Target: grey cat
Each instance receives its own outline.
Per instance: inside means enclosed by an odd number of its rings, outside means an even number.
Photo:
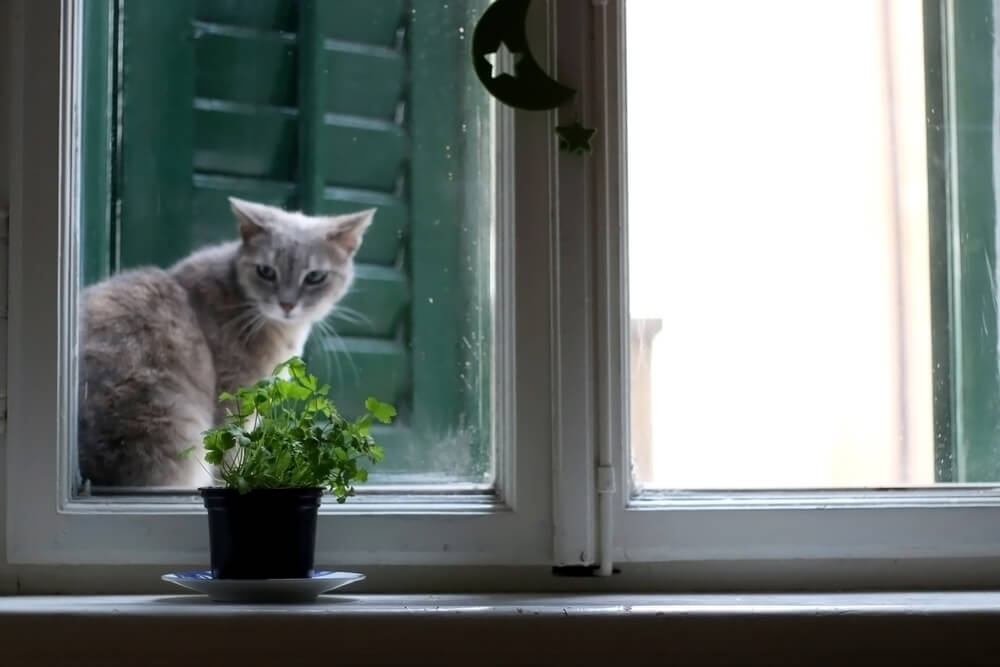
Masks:
[[[256,382],[289,357],[300,354],[313,325],[327,316],[349,288],[354,277],[353,258],[374,215],[374,209],[333,217],[312,217],[230,197],[242,239],[197,251],[168,269],[146,268],[125,271],[84,290],[81,297],[78,444],[81,476],[93,484],[115,486],[179,486],[192,488],[211,483],[201,455],[177,456],[189,446],[201,447],[201,432],[223,421],[224,409],[217,400],[218,393]]]

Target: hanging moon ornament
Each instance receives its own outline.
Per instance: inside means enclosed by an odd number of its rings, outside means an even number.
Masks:
[[[558,107],[570,99],[576,91],[549,77],[540,67],[530,52],[526,35],[525,26],[530,0],[495,0],[485,11],[477,24],[473,34],[472,45],[473,66],[479,79],[490,93],[500,101],[512,107],[529,110],[544,110]]]

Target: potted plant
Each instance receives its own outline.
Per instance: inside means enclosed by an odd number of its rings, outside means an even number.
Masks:
[[[329,386],[319,384],[300,358],[294,357],[276,367],[272,375],[253,385],[220,395],[219,400],[228,403],[226,422],[204,433],[205,462],[217,467],[222,486],[199,488],[208,512],[211,570],[214,579],[278,579],[311,577],[313,573],[317,512],[323,492],[328,490],[340,504],[355,493],[354,484],[366,482],[369,473],[360,463],[376,464],[384,455],[369,433],[374,420],[389,424],[396,413],[392,406],[368,397],[365,413],[352,422],[341,416],[328,396]]]

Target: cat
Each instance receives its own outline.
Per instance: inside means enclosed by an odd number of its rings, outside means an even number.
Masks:
[[[166,270],[150,267],[123,271],[82,291],[80,303],[78,446],[81,477],[94,485],[196,487],[210,484],[212,475],[202,462],[201,433],[225,420],[225,409],[216,398],[220,393],[256,382],[292,355],[301,355],[312,326],[327,316],[350,288],[354,274],[353,260],[376,209],[329,217],[316,217],[229,197],[241,239],[195,251]],[[179,454],[193,445],[196,449],[189,456]]]

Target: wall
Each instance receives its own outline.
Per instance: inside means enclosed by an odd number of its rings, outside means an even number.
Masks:
[[[11,124],[9,110],[11,100],[10,89],[10,76],[9,71],[13,53],[12,40],[4,33],[0,38],[0,64],[0,124],[0,210],[8,209],[9,202],[9,133]],[[4,2],[0,4],[0,25],[2,30],[9,31],[11,20],[11,3]],[[5,284],[6,273],[0,278]]]
[[[11,112],[15,102],[11,88],[14,46],[13,21],[13,2],[0,1],[0,306],[0,384],[0,471],[0,595],[10,591],[12,587],[16,589],[16,582],[6,565],[6,552],[5,531],[6,507],[5,442],[4,435],[6,420],[6,338],[7,250],[7,225],[4,213],[9,210],[10,200],[11,134]]]

